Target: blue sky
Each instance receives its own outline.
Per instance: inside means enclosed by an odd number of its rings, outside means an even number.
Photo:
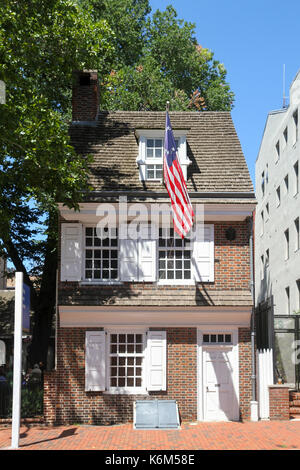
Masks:
[[[231,114],[243,149],[253,183],[255,176],[255,164],[268,112],[282,107],[283,99],[283,67],[285,63],[285,73],[286,93],[288,97],[291,82],[300,68],[299,35],[300,0],[234,0],[150,0],[151,10],[164,10],[167,5],[173,5],[177,12],[179,18],[196,24],[195,30],[198,43],[214,52],[214,58],[224,64],[227,71],[227,79],[235,96],[235,106]]]

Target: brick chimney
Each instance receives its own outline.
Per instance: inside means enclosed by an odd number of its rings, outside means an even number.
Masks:
[[[72,121],[94,121],[97,117],[99,106],[99,90],[98,73],[94,70],[85,70],[81,71],[77,71],[73,72],[72,104]]]

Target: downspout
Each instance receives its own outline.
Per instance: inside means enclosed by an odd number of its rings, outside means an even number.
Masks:
[[[250,403],[251,407],[251,421],[258,421],[258,403],[256,399],[256,358],[255,335],[255,290],[254,267],[254,241],[253,237],[254,227],[254,221],[255,213],[254,211],[249,219],[249,238],[250,260],[250,288],[252,296],[252,304],[251,327],[251,377],[252,395],[252,399]]]

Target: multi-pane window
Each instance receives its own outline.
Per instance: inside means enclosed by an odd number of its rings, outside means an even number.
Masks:
[[[163,175],[163,168],[162,164],[148,164],[146,168],[146,178],[147,180],[154,179],[162,179]]]
[[[191,241],[186,237],[182,240],[174,231],[174,229],[160,228],[159,231],[159,280],[187,280],[191,279]]]
[[[146,180],[161,180],[163,177],[163,162],[164,146],[164,142],[162,138],[154,138],[150,139],[147,139],[146,144]],[[178,139],[175,138],[176,148],[178,148]]]
[[[147,139],[146,159],[150,159],[155,158],[161,159],[163,155],[163,139]]]
[[[143,387],[143,374],[142,374],[144,359],[144,335],[140,333],[110,333],[109,351],[110,369],[109,384],[110,388],[126,388],[130,387],[139,388]]]
[[[90,280],[114,280],[118,279],[118,235],[117,228],[103,228],[85,227],[85,279]]]
[[[232,335],[228,333],[215,333],[211,334],[203,334],[203,343],[208,344],[231,344],[232,342]]]

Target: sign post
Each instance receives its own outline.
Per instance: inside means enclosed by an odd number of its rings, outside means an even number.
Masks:
[[[12,431],[11,448],[18,448],[19,446],[21,403],[21,385],[22,363],[22,327],[24,321],[24,326],[29,332],[30,293],[29,287],[23,283],[23,272],[16,272],[15,279],[15,309],[14,332],[14,352],[13,375],[13,396],[12,419]]]

